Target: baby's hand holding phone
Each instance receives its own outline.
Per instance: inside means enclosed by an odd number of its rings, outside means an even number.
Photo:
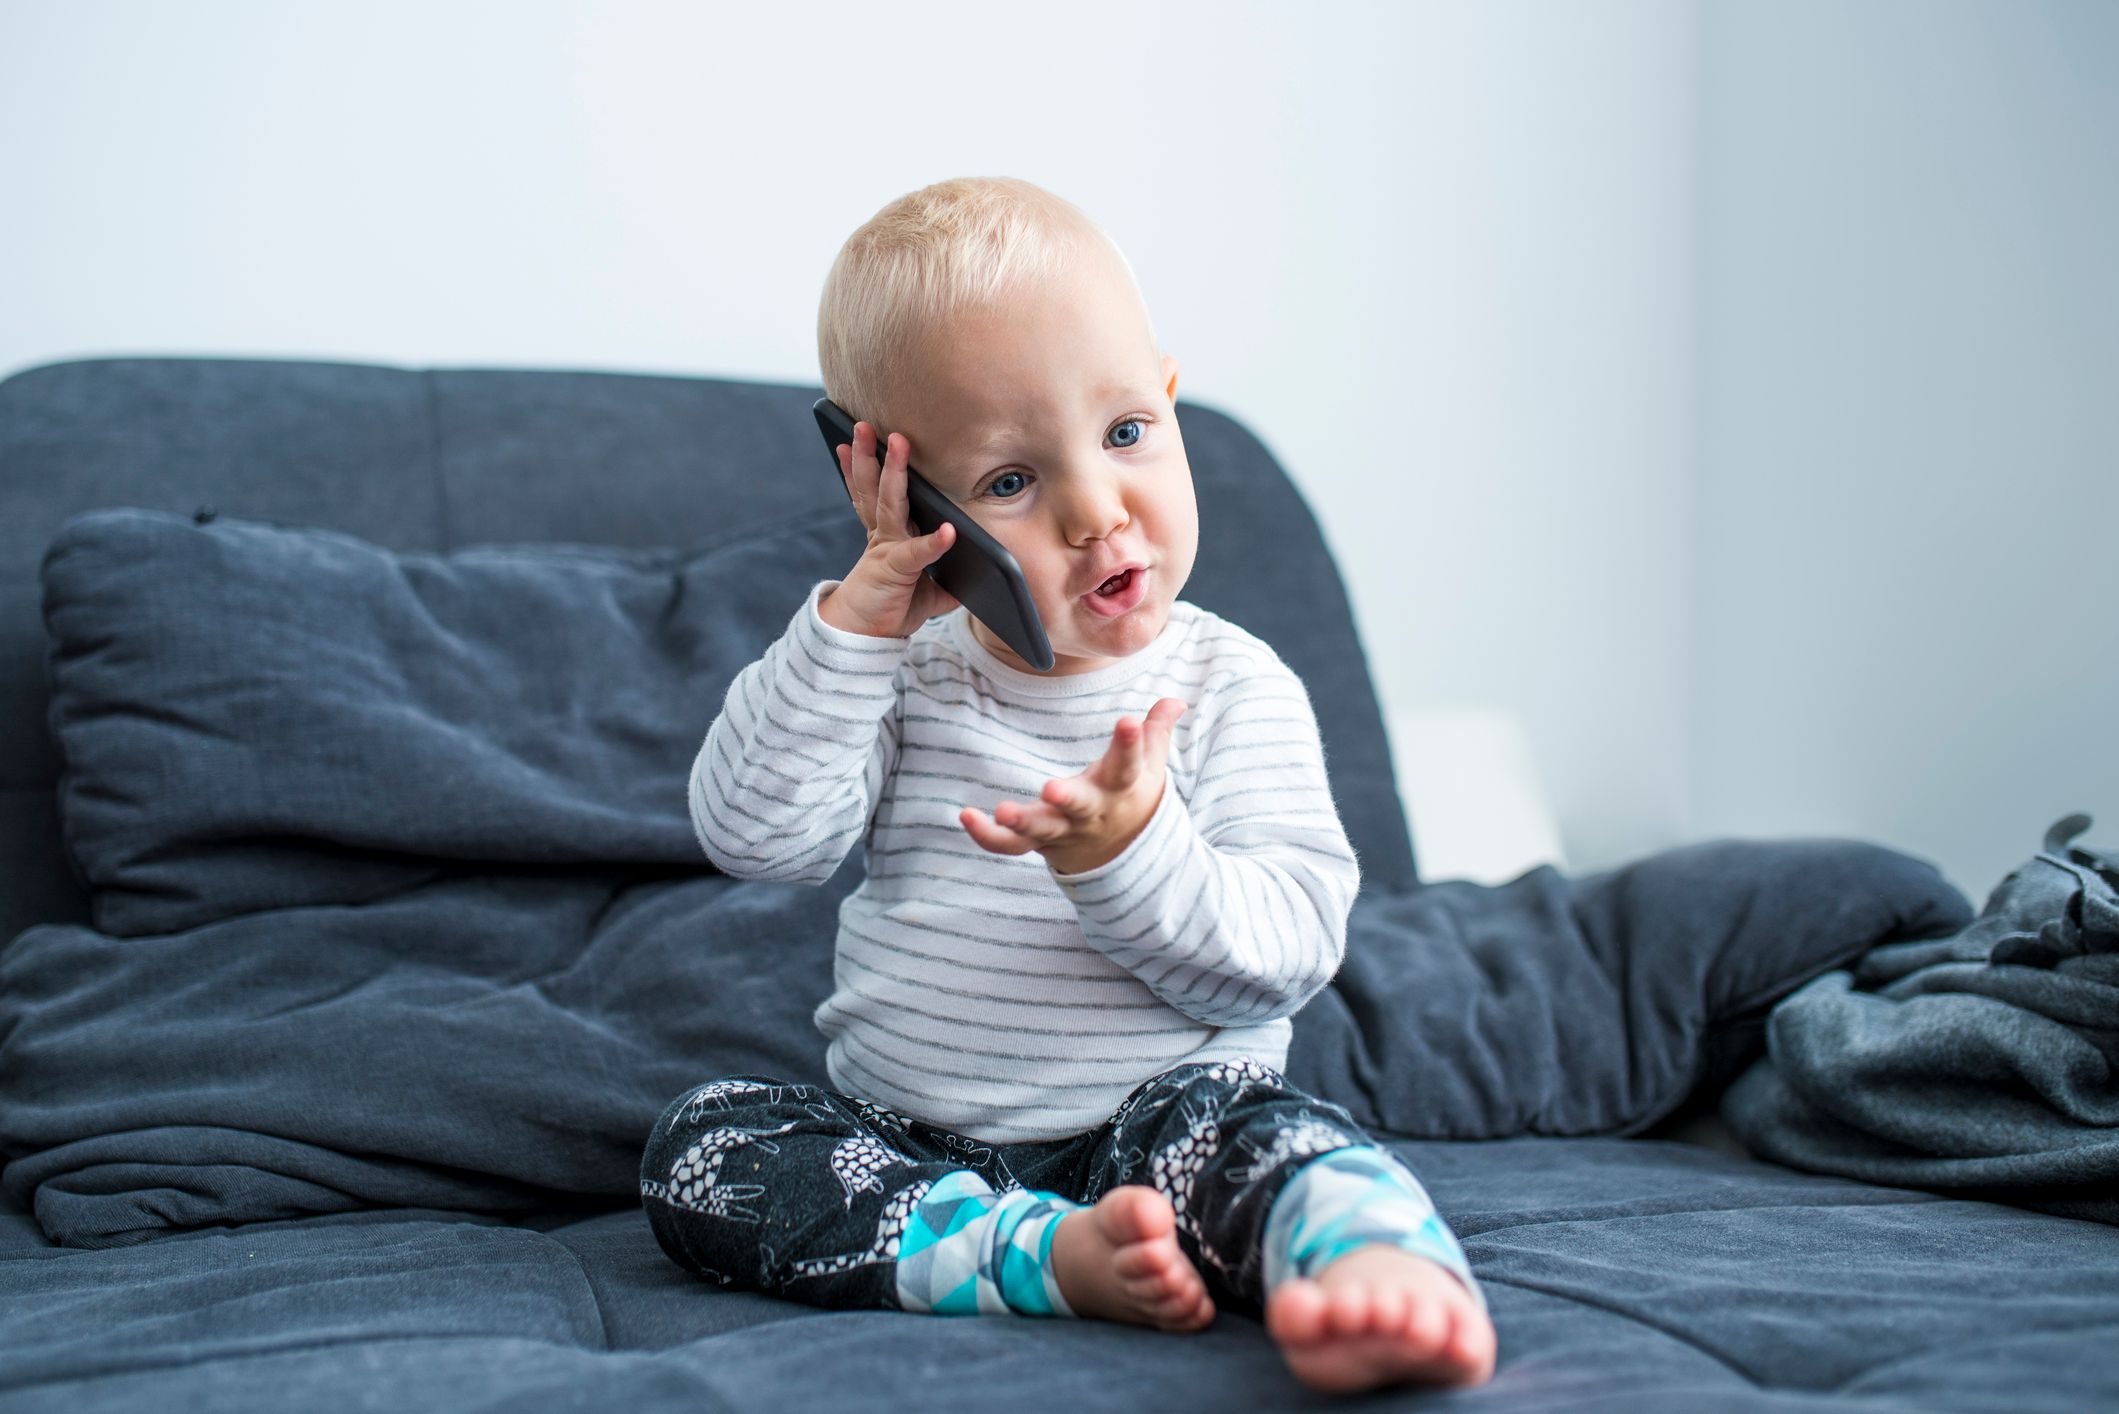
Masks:
[[[907,637],[933,616],[956,609],[958,600],[923,571],[954,544],[955,527],[945,521],[930,534],[914,535],[908,507],[907,474],[910,448],[901,434],[892,434],[879,461],[872,426],[864,422],[855,424],[854,441],[834,448],[854,506],[868,530],[868,548],[840,583],[819,601],[819,613],[828,624],[846,631],[881,637]]]
[[[1029,587],[1013,554],[969,513],[932,484],[909,461],[909,442],[898,436],[889,446],[904,445],[892,470],[895,499],[906,517],[901,521],[884,508],[881,524],[936,537],[947,523],[950,537],[939,557],[927,559],[922,573],[941,590],[927,601],[940,605],[938,613],[962,605],[1036,672],[1050,671],[1056,660]],[[868,428],[868,455],[858,453],[863,428],[829,397],[814,401],[812,414],[834,458],[846,492],[872,534],[879,519],[876,507],[885,494],[880,467],[871,473],[875,429]],[[904,621],[916,628],[926,602],[912,604]],[[857,470],[873,479],[857,482]]]

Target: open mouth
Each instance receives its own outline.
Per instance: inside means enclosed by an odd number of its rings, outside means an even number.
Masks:
[[[1129,613],[1141,604],[1145,596],[1145,569],[1130,568],[1112,576],[1083,599],[1090,611],[1103,618],[1116,618]]]

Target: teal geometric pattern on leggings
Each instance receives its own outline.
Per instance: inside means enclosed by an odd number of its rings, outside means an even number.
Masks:
[[[1054,1193],[1016,1188],[998,1194],[976,1171],[956,1170],[936,1181],[913,1210],[900,1237],[895,1275],[899,1306],[906,1311],[953,1315],[1015,1313],[1025,1315],[1074,1316],[1063,1298],[1049,1256],[1058,1220],[1082,1206]]]
[[[1486,1301],[1461,1248],[1419,1181],[1394,1155],[1377,1145],[1359,1145],[1334,1150],[1303,1163],[1274,1200],[1264,1233],[1264,1284],[1268,1293],[1292,1276],[1310,1277],[1337,1258],[1367,1243],[1385,1242],[1429,1258],[1457,1275],[1484,1309]]]

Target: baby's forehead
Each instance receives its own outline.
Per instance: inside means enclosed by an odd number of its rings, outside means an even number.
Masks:
[[[892,401],[901,425],[928,457],[976,458],[1026,437],[1073,435],[1076,426],[1154,399],[1161,387],[1163,362],[1139,295],[1124,271],[1100,262],[1080,262],[1048,278],[1027,278],[984,298],[931,315],[902,338]]]
[[[1065,413],[1094,414],[1113,404],[1151,397],[1160,383],[1161,354],[1143,325],[1137,340],[1116,332],[1072,336],[1067,328],[990,319],[970,328],[938,328],[900,363],[900,403],[917,421],[944,420],[957,432],[1013,427],[1042,413],[1052,418]]]

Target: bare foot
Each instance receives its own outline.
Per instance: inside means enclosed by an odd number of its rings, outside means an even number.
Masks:
[[[1176,1241],[1174,1212],[1168,1199],[1153,1187],[1134,1184],[1113,1188],[1095,1206],[1062,1217],[1054,1233],[1050,1255],[1063,1298],[1078,1315],[1153,1326],[1172,1331],[1197,1331],[1212,1322],[1215,1312],[1201,1277]]]
[[[1295,1375],[1311,1387],[1333,1391],[1358,1390],[1389,1383],[1478,1384],[1491,1377],[1497,1343],[1491,1321],[1458,1278],[1437,1263],[1389,1245],[1369,1243],[1333,1261],[1312,1279],[1289,1278],[1268,1295],[1265,1323]]]

